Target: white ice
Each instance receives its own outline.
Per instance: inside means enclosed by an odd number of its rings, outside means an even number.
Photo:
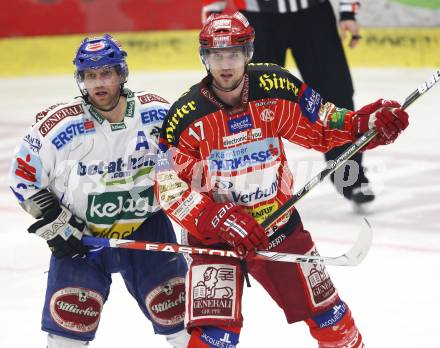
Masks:
[[[358,267],[330,267],[329,271],[342,297],[349,305],[368,347],[432,348],[439,347],[440,275],[440,140],[440,86],[436,86],[408,109],[411,120],[410,126],[395,144],[370,151],[365,156],[368,173],[378,197],[367,216],[374,229],[373,247],[364,262]],[[37,112],[57,102],[68,100],[79,93],[72,76],[35,78],[0,78],[0,176],[0,215],[1,219],[0,242],[0,347],[45,347],[45,334],[40,331],[40,319],[45,290],[49,253],[46,243],[25,231],[33,221],[19,206],[6,185],[5,176],[9,166],[13,149]],[[338,255],[347,250],[357,235],[362,217],[355,214],[347,201],[337,195],[332,185],[327,181],[317,187],[297,205],[306,227],[311,232],[322,255]],[[243,308],[245,321],[240,340],[240,347],[316,347],[304,323],[287,324],[282,312],[254,280],[251,288],[245,290]],[[162,338],[154,334],[150,326],[125,288],[119,275],[115,275],[111,293],[102,315],[100,326],[92,347],[167,347]],[[355,99],[357,107],[381,97],[401,101],[433,73],[430,69],[355,69],[353,73],[356,89]],[[147,90],[174,100],[202,77],[202,72],[178,72],[174,73],[131,73],[129,85],[133,90]],[[322,155],[288,144],[287,149],[288,156],[297,173],[297,190],[323,167]]]

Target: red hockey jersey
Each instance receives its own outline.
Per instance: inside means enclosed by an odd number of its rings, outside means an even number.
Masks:
[[[288,167],[282,139],[323,152],[353,140],[351,129],[351,111],[335,107],[332,103],[323,101],[318,93],[284,69],[274,64],[250,64],[245,75],[241,104],[233,108],[223,104],[210,90],[210,75],[192,87],[173,104],[164,121],[160,141],[161,153],[157,166],[156,195],[161,205],[174,220],[196,237],[203,239],[197,229],[197,217],[210,201],[222,202],[229,201],[245,207],[260,223],[280,207],[293,193],[293,176]],[[291,212],[278,220],[274,229],[285,223]]]

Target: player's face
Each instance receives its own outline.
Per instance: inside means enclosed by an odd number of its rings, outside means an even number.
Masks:
[[[207,56],[207,62],[208,62],[210,71],[216,84],[221,87],[226,89],[231,88],[241,79],[244,73],[247,60],[243,47],[236,47],[238,48],[214,49],[210,50]]]
[[[119,98],[120,90],[120,86],[122,82],[122,78],[114,67],[102,67],[104,68],[91,69],[84,71],[84,83],[91,101],[94,104],[98,107],[104,109],[113,106],[116,99]]]

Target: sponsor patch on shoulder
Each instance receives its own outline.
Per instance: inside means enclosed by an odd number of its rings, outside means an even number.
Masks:
[[[95,133],[94,124],[92,120],[80,120],[76,122],[69,122],[58,131],[51,139],[52,144],[59,150],[69,143],[73,140],[73,138],[81,136],[86,134]]]
[[[22,145],[19,152],[17,153],[14,161],[12,167],[12,171],[19,181],[23,181],[27,184],[31,184],[35,187],[40,187],[41,185],[42,164],[40,158],[23,145]]]
[[[39,127],[39,132],[44,138],[50,131],[53,128],[63,119],[68,117],[76,116],[85,113],[81,104],[77,104],[62,108],[50,115],[45,118]]]
[[[319,114],[322,98],[316,91],[309,87],[307,87],[304,91],[301,97],[300,101],[300,105],[302,113],[314,124],[319,118]]]
[[[142,111],[141,112],[141,119],[143,124],[150,124],[152,123],[163,122],[167,114],[168,110],[168,109],[161,107],[157,106],[153,106],[151,107],[146,109]]]
[[[144,94],[138,96],[138,98],[141,104],[145,104],[156,101],[169,104],[167,103],[169,102],[165,99],[155,94],[150,93]]]
[[[27,134],[24,139],[24,142],[26,142],[31,150],[36,153],[38,154],[42,146],[41,141],[36,137],[30,134]]]
[[[57,103],[36,114],[35,117],[35,122],[37,122],[41,120],[43,118],[52,110],[61,105],[67,104],[65,103]]]

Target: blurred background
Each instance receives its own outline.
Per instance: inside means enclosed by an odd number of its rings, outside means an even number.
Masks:
[[[84,34],[110,32],[118,38],[129,53],[129,64],[131,71],[200,69],[198,54],[197,30],[201,25],[201,0],[16,0],[12,1],[2,0],[0,4],[0,52],[1,56],[0,77],[56,74],[73,72],[71,62],[74,52]],[[361,9],[357,19],[361,26],[363,39],[355,50],[347,50],[350,67],[423,67],[440,65],[440,0],[371,0],[361,2]],[[338,10],[338,1],[332,0],[335,10]]]

